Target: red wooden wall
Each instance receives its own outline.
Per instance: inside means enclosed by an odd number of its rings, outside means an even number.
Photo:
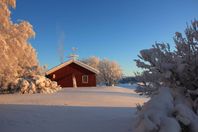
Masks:
[[[47,77],[54,81],[55,81],[62,87],[73,87],[72,76],[72,74],[74,74],[76,78],[77,86],[78,87],[92,87],[96,86],[96,74],[78,65],[74,63],[72,63],[68,65],[48,75]],[[82,83],[82,76],[84,75],[88,75],[88,83]],[[55,76],[54,80],[53,78],[53,73]]]

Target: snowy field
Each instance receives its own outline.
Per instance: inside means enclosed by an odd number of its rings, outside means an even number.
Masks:
[[[57,93],[51,94],[44,94],[22,95],[18,94],[10,95],[0,95],[0,132],[35,132],[45,132],[43,131],[52,132],[94,132],[128,132],[132,131],[132,125],[134,114],[136,110],[135,107],[137,103],[141,104],[149,99],[142,97],[140,97],[135,93],[133,89],[122,88],[116,87],[99,87],[95,88],[80,88],[76,89],[72,88],[63,89]]]

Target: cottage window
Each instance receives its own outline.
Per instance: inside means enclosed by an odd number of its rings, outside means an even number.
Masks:
[[[88,75],[83,75],[82,78],[82,83],[88,83]]]

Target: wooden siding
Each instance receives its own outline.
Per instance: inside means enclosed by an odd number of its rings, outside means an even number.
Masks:
[[[91,87],[96,86],[96,74],[78,65],[74,63],[72,63],[68,65],[48,75],[47,77],[54,81],[55,81],[62,87],[73,87],[72,75],[74,75],[76,79],[77,85],[77,87]],[[84,75],[88,75],[88,83],[82,83],[82,76]],[[53,75],[55,75],[55,78],[53,78]]]

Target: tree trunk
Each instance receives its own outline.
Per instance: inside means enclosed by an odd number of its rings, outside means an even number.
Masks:
[[[73,73],[72,75],[73,87],[76,88],[77,88],[77,84],[75,75]]]

